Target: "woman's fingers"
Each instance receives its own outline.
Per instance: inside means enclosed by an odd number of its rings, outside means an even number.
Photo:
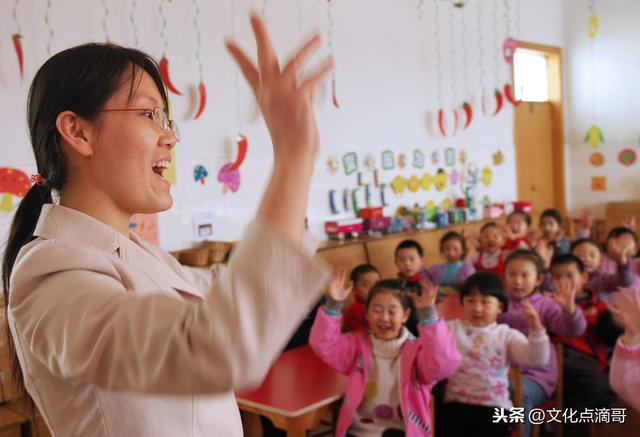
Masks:
[[[258,64],[260,73],[260,77],[267,80],[275,75],[279,74],[279,66],[277,57],[267,30],[265,25],[261,18],[256,13],[251,13],[251,23],[255,36],[258,55]]]
[[[255,94],[259,81],[259,74],[253,63],[245,54],[235,43],[231,41],[227,41],[226,46],[228,50],[239,66],[250,86],[253,90]]]
[[[322,65],[312,73],[304,79],[299,88],[303,89],[303,88],[310,92],[315,88],[319,81],[320,81],[333,69],[334,65],[334,61],[332,57],[328,57]]]
[[[299,78],[295,77],[301,73],[307,60],[317,49],[320,43],[320,38],[318,35],[314,35],[298,52],[286,65],[282,72],[283,77],[295,80]]]

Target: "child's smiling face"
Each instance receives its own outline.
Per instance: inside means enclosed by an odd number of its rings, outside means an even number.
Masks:
[[[597,269],[600,263],[601,259],[601,254],[600,250],[596,245],[588,241],[586,241],[576,246],[573,250],[572,253],[581,260],[584,266],[587,273],[591,273]]]
[[[459,239],[454,238],[448,240],[443,243],[442,248],[442,253],[447,262],[456,262],[462,260],[463,254],[463,248],[461,243]]]
[[[463,311],[464,311],[466,320],[476,327],[480,327],[487,326],[496,321],[499,314],[503,312],[503,308],[501,302],[494,296],[481,294],[476,288],[469,294],[464,296],[462,300]]]
[[[529,226],[525,218],[522,214],[514,214],[508,218],[507,224],[513,234],[517,237],[525,237],[529,230]]]
[[[393,340],[400,336],[403,325],[408,319],[410,312],[409,308],[405,309],[399,299],[391,292],[386,292],[377,292],[373,297],[370,302],[366,312],[366,317],[368,321],[371,332],[376,338],[384,340]]]
[[[505,286],[509,295],[515,298],[524,298],[532,294],[541,283],[543,278],[538,273],[535,263],[526,259],[516,258],[509,261],[505,268]]]
[[[483,250],[488,253],[494,253],[502,248],[504,244],[504,237],[500,229],[496,226],[491,226],[481,231],[480,237],[480,244]]]

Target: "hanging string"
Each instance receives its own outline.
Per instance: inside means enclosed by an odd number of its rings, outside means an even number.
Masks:
[[[416,3],[417,9],[417,16],[419,21],[422,22],[423,20],[423,12],[424,0],[417,0],[417,5]]]
[[[461,10],[460,20],[461,24],[461,39],[462,67],[462,72],[464,87],[464,94],[465,92],[464,100],[471,102],[471,94],[469,82],[468,69],[468,63],[467,32],[467,26],[465,21],[465,17],[467,16],[465,12],[466,8],[462,7]]]
[[[21,0],[15,0],[14,6],[12,10],[12,14],[13,20],[16,26],[16,34],[21,35],[21,29],[20,24],[17,18],[17,11],[20,1]]]
[[[327,0],[327,22],[328,20],[327,43],[329,52],[332,58],[335,60],[333,42],[333,29],[334,25],[332,8],[333,8],[333,0]],[[339,108],[336,93],[336,71],[335,67],[332,71],[332,80],[331,84],[332,88],[332,99],[334,107]]]
[[[234,71],[235,102],[236,118],[236,124],[238,132],[242,131],[240,112],[240,91],[239,72],[237,68]],[[234,40],[236,39],[236,23],[235,4],[235,0],[230,0],[231,26],[231,39]],[[264,13],[266,6],[266,0],[264,0],[263,5],[263,10],[262,15],[264,18]]]
[[[302,7],[301,0],[296,0],[297,14],[297,29],[299,41],[300,44],[304,43],[303,42],[302,26],[303,20],[303,12]]]
[[[504,5],[503,11],[504,25],[505,33],[503,41],[508,38],[512,37],[511,30],[511,15],[510,0],[503,0],[503,7]],[[503,69],[503,71],[506,71],[507,77],[504,83],[510,83],[511,81],[510,75],[511,67],[510,63],[506,63],[506,68]]]
[[[595,34],[591,35],[590,32],[589,45],[589,64],[590,98],[590,103],[592,116],[592,120],[593,124],[596,124],[597,118],[596,106],[595,97],[595,58],[594,54],[595,48],[594,46],[595,42]],[[589,0],[588,6],[590,18],[596,16],[595,0]]]
[[[52,2],[52,0],[47,0],[47,4],[46,8],[45,17],[44,16],[45,23],[49,31],[49,39],[47,43],[47,52],[48,56],[51,56],[51,44],[54,34],[53,28],[51,25],[49,16],[51,12]]]
[[[497,26],[498,8],[498,0],[493,0],[492,4],[493,8],[492,18],[493,18],[492,28],[493,44],[493,50],[494,66],[495,84],[496,88],[499,88],[500,80],[500,66],[499,62],[501,47],[499,43]]]
[[[485,58],[484,45],[482,23],[482,8],[478,0],[477,7],[477,11],[476,15],[477,23],[477,30],[478,52],[478,68],[480,80],[480,95],[483,96],[485,87],[486,78],[486,74],[484,60]]]
[[[456,75],[458,70],[456,60],[457,54],[454,36],[454,16],[453,5],[449,5],[448,8],[449,12],[448,17],[449,49],[449,53],[450,75],[449,80],[451,88],[451,108],[457,108],[458,104],[457,100],[458,96]]]
[[[440,36],[439,27],[439,0],[433,0],[435,8],[434,11],[434,37],[436,49],[435,57],[436,61],[435,63],[437,72],[437,98],[439,107],[443,107],[442,94],[442,85],[443,79],[441,62],[440,61],[442,58],[442,53]]]
[[[136,8],[137,5],[136,0],[132,0],[131,8],[129,16],[129,20],[134,34],[134,47],[139,47],[139,43],[138,32],[137,25],[136,27],[134,16]]]
[[[262,0],[261,15],[263,19],[264,20],[266,21],[267,2],[267,1],[268,0]]]
[[[165,57],[168,50],[168,40],[166,35],[167,21],[164,13],[164,9],[163,5],[165,0],[159,0],[158,7],[161,19],[161,26],[160,33],[161,39],[163,43],[163,53],[162,57]]]
[[[102,3],[104,11],[102,22],[102,26],[105,37],[105,41],[109,42],[110,40],[107,25],[107,20],[109,13],[109,9],[106,0],[102,0]]]
[[[196,46],[196,59],[198,64],[199,76],[200,83],[204,82],[203,81],[203,70],[201,56],[201,33],[199,24],[198,19],[200,12],[199,6],[197,0],[192,0],[194,10],[193,21],[193,25],[196,32],[197,45]]]

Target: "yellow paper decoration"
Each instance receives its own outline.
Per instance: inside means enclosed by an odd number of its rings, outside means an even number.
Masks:
[[[599,22],[597,17],[595,14],[591,15],[589,19],[588,34],[590,38],[594,38],[596,35],[599,29]]]
[[[605,143],[601,129],[596,125],[591,125],[586,134],[585,135],[584,141],[590,143],[593,148],[598,147],[601,143]]]
[[[425,172],[422,177],[420,182],[421,182],[422,189],[427,192],[431,187],[433,183],[433,177],[429,172]]]
[[[485,166],[482,171],[481,180],[486,187],[491,186],[493,174],[491,169],[489,166]]]
[[[447,187],[448,175],[444,170],[440,169],[434,178],[434,184],[437,190],[438,191],[442,191]]]
[[[414,176],[411,176],[408,182],[408,187],[410,191],[414,193],[418,191],[421,185],[421,181],[420,180],[417,176],[413,175]]]
[[[431,200],[430,200],[426,202],[425,206],[425,210],[427,211],[432,210],[436,208],[436,203]]]
[[[394,193],[397,194],[401,194],[406,190],[407,186],[407,179],[399,175],[393,179],[391,183],[391,187]]]
[[[448,211],[453,205],[451,199],[447,198],[443,200],[442,204],[442,208],[444,211]]]

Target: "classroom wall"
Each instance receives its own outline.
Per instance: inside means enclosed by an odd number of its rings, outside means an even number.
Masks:
[[[620,152],[628,148],[638,153],[640,142],[640,124],[638,120],[636,106],[640,98],[640,88],[637,84],[640,73],[640,29],[637,24],[640,19],[640,2],[629,0],[595,1],[595,9],[599,24],[599,29],[593,41],[593,50],[588,33],[588,22],[590,15],[587,0],[569,0],[565,2],[565,45],[564,56],[565,64],[567,168],[569,209],[576,216],[585,208],[595,211],[597,215],[603,216],[606,202],[636,199],[640,190],[639,163],[623,166],[619,161]],[[592,124],[599,125],[605,142],[595,148],[584,141],[585,133]],[[606,191],[593,191],[591,185],[593,177],[606,177]],[[592,165],[588,159],[594,153],[602,153],[605,163],[599,167]]]
[[[477,170],[475,202],[486,198],[493,202],[514,201],[516,193],[513,136],[513,112],[508,102],[496,117],[482,115],[481,98],[510,78],[509,68],[499,51],[507,33],[522,40],[562,46],[564,17],[562,3],[552,0],[528,1],[471,0],[461,10],[442,0],[372,0],[326,1],[322,0],[232,1],[174,0],[170,2],[143,0],[84,1],[60,0],[48,7],[44,0],[20,0],[15,13],[21,27],[25,56],[25,77],[21,82],[10,37],[18,28],[12,16],[14,2],[0,4],[0,125],[5,141],[0,150],[0,167],[17,167],[29,175],[35,172],[24,116],[29,82],[49,54],[82,42],[108,40],[125,45],[136,45],[157,57],[162,56],[165,34],[173,82],[185,92],[183,97],[172,96],[173,117],[179,122],[183,138],[175,150],[176,179],[173,209],[159,214],[159,244],[170,251],[191,246],[200,238],[194,232],[194,220],[213,220],[213,233],[208,238],[219,240],[237,239],[255,212],[269,174],[272,161],[269,139],[250,92],[223,47],[223,38],[234,35],[249,52],[255,50],[246,14],[250,8],[264,12],[277,52],[285,56],[315,29],[325,38],[317,60],[329,53],[327,39],[331,14],[333,55],[336,61],[335,81],[339,110],[331,104],[331,80],[318,92],[316,107],[322,142],[312,184],[308,216],[311,232],[323,238],[323,221],[353,215],[342,208],[342,191],[358,189],[358,172],[362,183],[373,183],[373,167],[378,170],[379,182],[389,184],[397,177],[435,175],[439,168],[447,172],[447,186],[439,191],[435,184],[399,194],[385,192],[389,205],[384,211],[391,215],[399,205],[426,204],[429,200],[438,206],[461,195],[470,171]],[[236,158],[235,136],[241,131],[249,140],[248,155],[240,170],[242,180],[238,192],[225,191],[216,178],[219,168]],[[209,104],[200,120],[192,121],[196,106],[195,88],[200,80],[197,48],[196,7],[203,77],[208,89]],[[472,102],[476,116],[468,128],[452,135],[454,106],[459,108],[463,100]],[[447,136],[443,137],[427,116],[441,106],[447,110],[445,125]],[[342,160],[350,151],[357,157],[358,170],[347,176]],[[0,212],[0,234],[6,235],[13,211]],[[210,174],[203,184],[194,180],[194,167],[202,164]],[[330,189],[338,192],[339,213],[332,215],[328,201]],[[382,151],[393,152],[394,170],[382,170]],[[425,166],[419,169],[412,164],[415,149],[424,156]],[[372,190],[371,206],[381,203],[379,190]],[[444,157],[446,149],[452,148],[454,161],[450,166]],[[364,187],[355,193],[361,206],[365,205]],[[332,174],[329,162],[339,162],[338,172]],[[399,168],[400,154],[405,154],[405,168]],[[461,163],[461,151],[467,158]]]

